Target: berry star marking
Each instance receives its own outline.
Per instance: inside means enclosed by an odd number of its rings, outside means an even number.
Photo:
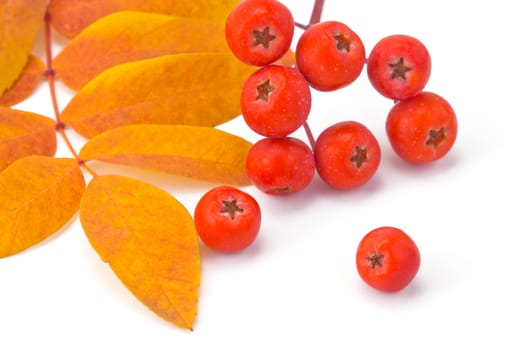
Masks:
[[[265,48],[269,48],[269,47],[271,43],[276,37],[276,36],[270,33],[270,28],[268,27],[263,28],[265,29],[259,30],[254,30],[253,33],[254,38],[253,45],[254,46],[262,45]]]

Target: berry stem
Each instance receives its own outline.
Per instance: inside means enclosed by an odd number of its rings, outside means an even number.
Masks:
[[[323,10],[324,4],[324,0],[315,0],[314,6],[310,20],[309,25],[315,24],[320,22]]]
[[[70,152],[77,161],[80,166],[94,177],[98,174],[94,171],[85,164],[85,163],[79,156],[68,137],[65,131],[65,125],[61,120],[57,99],[55,84],[55,72],[52,66],[52,52],[51,29],[51,15],[47,12],[44,19],[45,25],[45,40],[46,62],[46,70],[45,75],[48,83],[55,119],[57,132],[62,138]]]
[[[307,136],[309,142],[312,149],[313,150],[315,146],[315,138],[307,121],[304,122],[303,127]]]
[[[318,23],[321,21],[322,14],[324,6],[324,0],[315,0],[314,5],[308,26],[306,26],[296,23],[296,27],[297,26],[303,29],[306,29],[313,24]],[[312,149],[313,150],[315,146],[315,138],[307,121],[303,125],[306,134],[309,142]]]

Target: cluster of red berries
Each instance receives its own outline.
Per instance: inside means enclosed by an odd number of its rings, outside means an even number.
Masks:
[[[247,158],[246,170],[253,184],[264,192],[274,194],[287,194],[304,190],[312,180],[316,170],[322,180],[335,189],[354,189],[369,181],[378,169],[381,157],[381,150],[377,139],[365,125],[354,120],[343,121],[329,127],[320,133],[311,149],[306,143],[289,135],[307,123],[312,101],[311,88],[321,91],[333,91],[348,86],[358,78],[366,65],[368,77],[373,87],[382,95],[397,102],[388,114],[386,125],[387,134],[394,151],[405,160],[415,163],[425,163],[441,158],[449,151],[455,141],[457,130],[456,116],[449,103],[437,94],[422,91],[430,77],[431,63],[430,56],[425,46],[415,38],[405,35],[388,36],[377,43],[367,59],[363,43],[357,34],[342,22],[330,21],[313,24],[304,31],[297,42],[295,68],[274,63],[290,50],[295,28],[295,21],[289,9],[277,0],[244,0],[229,14],[225,29],[226,40],[233,54],[244,63],[261,67],[245,81],[240,100],[243,118],[251,129],[265,138],[254,144]]]
[[[267,193],[277,195],[294,193],[305,189],[311,182],[316,171],[324,182],[335,189],[348,190],[364,185],[372,178],[379,166],[381,158],[381,148],[376,138],[364,124],[353,120],[342,121],[326,128],[315,140],[311,140],[312,147],[290,135],[303,125],[309,133],[307,122],[312,102],[311,89],[322,91],[334,91],[350,85],[360,76],[366,64],[368,78],[373,87],[383,96],[396,102],[386,117],[386,132],[394,153],[410,163],[427,163],[441,158],[448,153],[455,141],[457,133],[457,122],[455,112],[447,101],[435,93],[423,91],[430,77],[431,61],[429,52],[419,40],[407,35],[391,35],[380,40],[373,48],[367,58],[364,46],[359,36],[343,23],[335,21],[326,21],[309,25],[299,38],[295,51],[296,63],[295,68],[275,63],[290,50],[296,24],[290,10],[277,0],[242,0],[232,11],[226,21],[225,36],[232,53],[244,63],[259,67],[244,83],[240,100],[242,115],[248,126],[264,138],[254,144],[246,158],[246,172],[254,186]],[[221,186],[208,192],[198,204],[195,213],[196,226],[202,240],[212,248],[223,251],[237,251],[245,248],[256,238],[260,223],[260,210],[254,198],[235,188]],[[372,231],[363,238],[357,250],[356,263],[359,274],[367,283],[380,290],[395,291],[403,288],[412,280],[419,268],[420,258],[418,248],[406,233],[394,227],[382,227]],[[212,205],[217,206],[210,217],[208,208]]]

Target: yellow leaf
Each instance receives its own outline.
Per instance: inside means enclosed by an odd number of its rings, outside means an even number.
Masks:
[[[241,63],[231,53],[189,53],[163,56],[140,61],[122,64],[106,70],[82,88],[72,99],[62,112],[62,121],[71,126],[80,134],[88,138],[112,128],[132,124],[176,124],[214,126],[232,119],[240,115],[240,93],[244,82],[254,68]]]
[[[33,155],[54,156],[57,146],[55,121],[49,118],[28,112],[16,110],[5,107],[0,107],[0,170],[5,168],[16,160],[28,156]]]
[[[17,160],[0,174],[0,257],[6,257],[22,251],[40,242],[59,230],[78,210],[82,194],[85,188],[84,178],[78,164],[74,159],[37,156],[32,156]]]
[[[63,35],[68,38],[72,38],[81,32],[85,27],[99,19],[113,12],[125,10],[131,10],[164,14],[177,16],[207,19],[222,22],[224,22],[228,14],[240,0],[146,0],[106,0],[102,1],[98,0],[51,0],[49,10],[54,27]]]
[[[0,97],[0,106],[12,106],[29,98],[39,84],[43,79],[46,68],[43,62],[38,58],[32,55],[31,55],[23,70],[16,81]]]
[[[251,147],[251,143],[239,137],[217,129],[209,127],[174,125],[131,125],[110,130],[96,136],[85,144],[80,153],[80,158],[86,161],[96,160],[157,170],[172,174],[213,182],[235,185],[248,185],[250,182],[245,170],[245,161],[247,153]]]
[[[35,43],[38,34],[43,25],[44,16],[47,6],[48,0],[0,0],[0,95],[13,84],[20,74],[26,64]]]
[[[114,272],[135,297],[159,316],[181,328],[191,329],[196,315],[200,277],[200,257],[198,241],[191,215],[179,202],[168,193],[154,186],[122,176],[104,175],[96,177],[90,182],[82,199],[80,209],[81,224],[90,242],[103,261],[108,263]]]
[[[224,38],[224,24],[207,20],[178,17],[156,14],[131,11],[121,11],[107,16],[92,24],[67,44],[54,60],[53,67],[63,82],[73,89],[79,89],[98,74],[107,69],[118,64],[169,54],[196,52],[227,52],[229,49]]]

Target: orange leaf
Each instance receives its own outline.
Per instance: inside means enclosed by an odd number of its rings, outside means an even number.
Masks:
[[[9,89],[4,92],[0,97],[0,106],[12,106],[23,101],[31,96],[40,82],[43,80],[46,68],[43,62],[38,58],[32,55],[31,55],[23,70],[18,78]]]
[[[240,0],[193,0],[189,1],[173,0],[106,0],[102,1],[96,0],[51,0],[49,10],[54,27],[63,35],[68,38],[72,38],[77,35],[86,27],[97,20],[111,13],[124,10],[132,10],[146,12],[158,13],[183,17],[187,17],[207,19],[222,22],[224,22],[228,14],[231,10]]]
[[[121,176],[104,175],[95,177],[88,186],[81,202],[80,211],[81,224],[88,238],[102,260],[107,262],[125,286],[144,304],[159,316],[181,328],[191,329],[196,315],[200,277],[200,257],[198,241],[191,215],[179,202],[168,193],[158,188],[140,181]]]
[[[59,230],[78,210],[82,194],[85,188],[84,178],[78,164],[74,159],[36,156],[19,159],[0,174],[0,257],[4,257],[18,253],[40,242]]]
[[[13,84],[24,68],[35,43],[38,34],[43,25],[43,21],[48,1],[49,0],[0,0],[0,95]]]
[[[23,157],[33,155],[54,156],[57,147],[55,122],[49,118],[28,112],[15,110],[5,107],[0,107],[0,171],[16,160]]]
[[[130,165],[208,181],[238,185],[246,185],[250,183],[245,170],[245,161],[247,153],[251,147],[251,143],[239,137],[220,130],[209,127],[174,125],[131,125],[110,130],[98,135],[85,144],[80,153],[80,157],[84,160],[99,160],[119,164]]]
[[[118,64],[133,61],[169,54],[195,52],[225,52],[229,50],[224,37],[224,24],[200,19],[186,18],[156,14],[128,11],[121,11],[107,16],[92,24],[65,46],[55,59],[53,65],[58,74],[65,84],[74,89],[79,89],[94,77],[108,68]]]
[[[62,113],[62,121],[71,126],[80,134],[89,138],[108,129],[131,124],[177,124],[214,126],[232,119],[240,115],[240,94],[243,83],[254,68],[241,63],[231,53],[191,53],[185,54],[167,55],[140,61],[122,64],[106,70],[82,88],[72,99]]]

